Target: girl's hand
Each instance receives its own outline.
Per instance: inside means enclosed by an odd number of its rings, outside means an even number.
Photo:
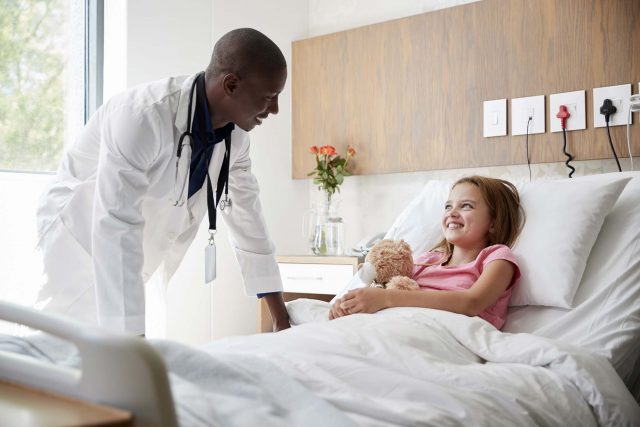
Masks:
[[[348,314],[361,313],[374,313],[389,306],[388,297],[389,295],[387,290],[380,288],[375,288],[369,287],[367,288],[362,288],[350,291],[344,296],[340,302],[340,308]],[[338,305],[338,300],[335,304]]]
[[[341,299],[337,299],[336,301],[331,307],[329,314],[329,320],[331,320],[347,315],[348,313],[343,310],[340,306],[343,300]]]

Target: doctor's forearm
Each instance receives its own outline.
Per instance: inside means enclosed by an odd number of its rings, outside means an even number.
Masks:
[[[267,294],[263,297],[266,302],[270,312],[273,324],[274,331],[278,332],[277,331],[289,328],[290,326],[289,316],[284,303],[282,292],[276,292]]]

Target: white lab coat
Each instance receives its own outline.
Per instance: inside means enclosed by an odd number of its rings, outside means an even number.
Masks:
[[[40,294],[38,306],[66,313],[79,319],[90,321],[94,319],[107,328],[141,333],[145,331],[145,311],[144,284],[163,263],[163,277],[167,282],[176,270],[207,212],[206,186],[187,200],[191,146],[184,146],[176,178],[176,153],[179,137],[187,127],[187,111],[191,86],[194,76],[162,80],[139,86],[111,99],[92,116],[76,142],[65,154],[54,181],[43,195],[38,212],[38,232],[48,279]],[[231,214],[220,214],[231,231],[232,243],[241,268],[246,295],[283,290],[272,242],[268,236],[258,196],[258,184],[251,170],[248,133],[236,126],[231,136],[229,196],[233,204]],[[224,155],[224,143],[218,143],[213,151],[209,172],[214,189]],[[173,206],[184,185],[183,206]],[[193,108],[195,108],[197,93],[193,92]]]

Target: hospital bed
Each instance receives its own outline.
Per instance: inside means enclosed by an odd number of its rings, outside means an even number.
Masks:
[[[529,282],[514,298],[514,304],[502,333],[481,319],[435,310],[411,308],[388,309],[372,315],[358,314],[327,322],[327,302],[297,299],[287,305],[295,327],[279,333],[227,338],[196,348],[173,342],[110,334],[67,319],[0,302],[0,317],[54,334],[0,337],[0,379],[130,411],[136,426],[228,426],[477,425],[481,426],[576,425],[640,425],[640,172],[520,184],[528,222],[514,251]],[[426,248],[437,233],[430,223],[442,206],[430,207],[441,202],[450,183],[431,181],[407,207],[392,226],[386,237],[407,239],[417,253]],[[537,251],[551,260],[525,259]],[[554,264],[569,253],[575,258]],[[571,240],[564,233],[574,233]]]

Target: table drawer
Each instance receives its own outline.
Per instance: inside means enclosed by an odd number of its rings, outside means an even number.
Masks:
[[[279,266],[282,279],[284,292],[312,293],[333,295],[341,291],[354,275],[354,269],[353,265],[342,265],[291,263],[280,263]]]

